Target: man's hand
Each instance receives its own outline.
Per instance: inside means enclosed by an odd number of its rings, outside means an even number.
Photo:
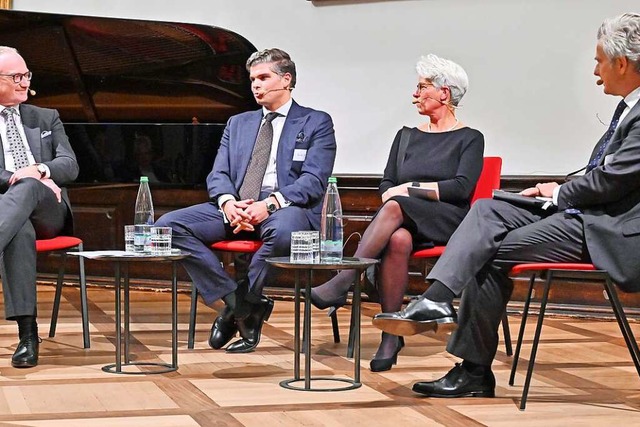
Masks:
[[[45,178],[40,180],[40,182],[41,182],[52,190],[56,196],[58,203],[61,203],[61,189],[56,185],[54,181],[49,178]]]
[[[9,185],[13,185],[19,180],[23,178],[30,177],[40,180],[41,175],[36,166],[35,165],[31,165],[26,167],[19,169],[10,177],[9,181]]]
[[[560,185],[554,181],[549,183],[539,183],[534,187],[528,188],[520,192],[520,194],[525,196],[532,197],[539,197],[537,196],[546,197],[552,197],[554,189]]]
[[[408,196],[408,187],[411,186],[411,183],[405,183],[397,186],[392,187],[385,191],[382,196],[382,201],[383,203],[392,197],[397,195],[402,196]]]
[[[248,207],[254,203],[254,199],[246,199],[239,201],[230,200],[224,203],[222,209],[231,226],[236,228],[232,232],[236,234],[243,230],[248,231],[255,231],[251,223],[251,216],[246,211]]]
[[[253,226],[259,224],[269,217],[269,212],[268,214],[266,202],[267,201],[264,200],[254,203],[245,210],[245,213],[249,214],[251,218],[250,222]]]

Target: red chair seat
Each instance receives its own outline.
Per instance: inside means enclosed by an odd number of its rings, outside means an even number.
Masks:
[[[518,264],[511,268],[510,273],[511,276],[516,276],[523,273],[535,271],[554,270],[581,271],[595,271],[596,267],[592,264],[584,263],[529,263],[525,264]]]
[[[262,245],[262,241],[258,240],[229,240],[217,242],[211,245],[211,249],[216,250],[231,252],[248,253],[253,253],[257,251]]]
[[[39,252],[55,251],[73,248],[83,243],[81,239],[75,237],[67,236],[60,236],[50,239],[40,239],[36,240],[36,251]]]
[[[434,246],[436,247],[426,249],[418,250],[412,253],[411,256],[413,258],[427,258],[440,257],[444,252],[446,246]]]

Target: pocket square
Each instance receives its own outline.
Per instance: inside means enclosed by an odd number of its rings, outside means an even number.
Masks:
[[[50,135],[51,135],[52,131],[43,131],[41,134],[41,138],[44,138]]]

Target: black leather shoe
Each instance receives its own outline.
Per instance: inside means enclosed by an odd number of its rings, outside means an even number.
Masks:
[[[37,366],[39,353],[39,344],[41,340],[36,333],[25,334],[20,340],[18,345],[12,357],[11,363],[14,368],[29,368]]]
[[[380,313],[375,315],[373,319],[373,325],[385,332],[395,335],[402,336],[414,335],[428,331],[432,331],[436,332],[440,329],[449,329],[457,323],[457,316],[453,307],[450,302],[441,303],[432,301],[423,297],[421,297],[410,302],[403,310],[392,313]]]
[[[233,312],[229,306],[225,306],[224,310],[216,318],[212,326],[209,342],[210,347],[214,349],[220,349],[225,345],[233,338],[234,338],[238,330]]]
[[[242,338],[229,345],[226,349],[226,352],[233,353],[246,353],[254,351],[260,340],[262,327],[264,323],[269,318],[274,306],[274,300],[263,296],[259,304],[254,304],[249,315],[242,320],[237,320],[238,330]]]
[[[462,397],[495,397],[495,378],[491,370],[487,369],[483,375],[475,376],[471,374],[458,363],[446,375],[438,380],[429,382],[418,382],[413,385],[413,391],[431,397],[451,398]]]
[[[398,344],[395,352],[393,356],[389,358],[383,358],[377,359],[374,357],[370,362],[370,370],[373,372],[381,372],[390,370],[392,366],[397,363],[397,358],[398,354],[405,344],[403,337],[398,337]]]

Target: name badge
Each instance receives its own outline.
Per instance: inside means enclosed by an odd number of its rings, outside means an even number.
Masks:
[[[306,157],[307,151],[306,149],[295,149],[294,152],[293,157],[293,161],[304,161]]]

